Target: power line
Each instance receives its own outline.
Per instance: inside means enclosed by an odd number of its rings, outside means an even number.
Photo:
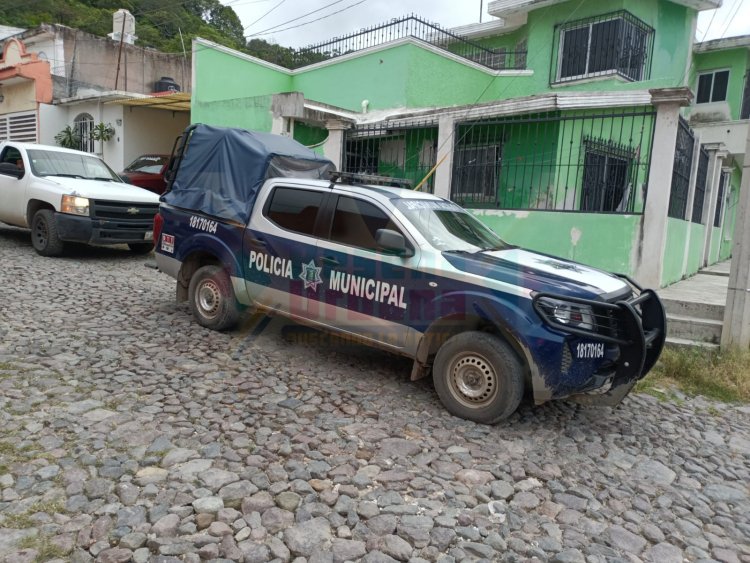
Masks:
[[[309,12],[298,17],[288,21],[247,36],[245,37],[250,37],[262,34],[293,22],[313,14],[321,11],[329,7],[340,3],[345,0],[337,0],[333,2],[316,10]]]
[[[282,0],[272,8],[257,19],[247,26],[244,27],[244,30],[246,30],[250,27],[251,27],[263,19],[283,4],[287,0]]]
[[[341,9],[335,12],[310,21],[306,22],[293,26],[287,27],[273,32],[263,33],[254,35],[268,35],[274,33],[279,33],[311,24],[336,15],[359,5],[363,3],[368,0],[361,0],[357,2]],[[284,23],[279,25],[285,25]]]

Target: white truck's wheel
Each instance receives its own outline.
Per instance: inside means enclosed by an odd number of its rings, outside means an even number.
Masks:
[[[58,256],[62,254],[64,249],[64,243],[59,237],[54,212],[48,209],[40,209],[34,214],[31,224],[31,236],[32,244],[37,253],[43,256]]]

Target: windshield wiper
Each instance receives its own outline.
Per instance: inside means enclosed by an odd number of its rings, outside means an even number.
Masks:
[[[92,178],[86,178],[89,179],[103,181],[115,182],[115,180],[109,177],[94,177]]]
[[[50,176],[67,177],[71,178],[86,179],[82,176],[77,174],[61,173],[49,173],[51,174],[46,174],[43,176]]]

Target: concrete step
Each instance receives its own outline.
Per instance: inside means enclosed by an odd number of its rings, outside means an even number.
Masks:
[[[724,304],[701,303],[693,301],[685,301],[666,297],[662,297],[662,301],[668,315],[675,315],[681,317],[723,321],[724,313]]]
[[[689,317],[677,315],[667,314],[667,322],[668,336],[678,338],[713,343],[720,343],[723,322],[718,320]]]
[[[704,342],[681,338],[669,337],[666,340],[666,346],[677,348],[700,348],[706,350],[714,350],[718,351],[720,347],[719,344]]]
[[[730,274],[729,273],[728,271],[721,271],[711,270],[705,269],[707,270],[701,270],[697,273],[702,274],[711,275],[715,276],[726,277],[728,278]]]

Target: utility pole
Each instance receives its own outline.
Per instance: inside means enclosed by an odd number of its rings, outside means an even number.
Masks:
[[[479,19],[479,23],[482,23],[483,13],[483,0],[480,0],[480,8]]]
[[[747,350],[750,346],[750,125],[748,130],[743,163],[742,176],[733,237],[731,262],[727,301],[725,308],[721,344],[722,348],[738,347]]]
[[[122,19],[123,17],[122,25],[121,34],[118,52],[118,57],[116,75],[114,90],[117,90],[118,83],[120,70],[120,64],[123,45],[124,37],[124,32],[126,20],[126,14],[122,11]]]

